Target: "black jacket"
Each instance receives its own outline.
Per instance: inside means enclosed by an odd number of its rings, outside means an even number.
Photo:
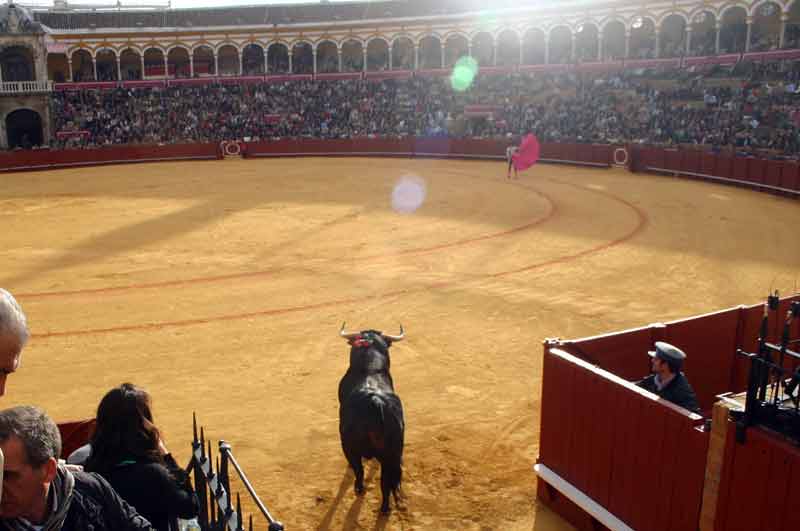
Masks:
[[[155,531],[149,522],[119,496],[107,482],[100,475],[83,472],[73,472],[75,483],[72,499],[62,531]]]
[[[672,380],[663,389],[658,390],[655,384],[655,375],[653,374],[638,382],[637,385],[647,390],[656,394],[662,398],[688,410],[697,413],[699,412],[699,407],[696,395],[683,372],[678,372]]]
[[[160,531],[169,531],[170,521],[178,517],[187,519],[197,516],[199,508],[198,500],[188,480],[188,476],[175,462],[171,455],[167,454],[165,458],[165,465],[151,462],[133,462],[115,467],[105,476],[116,491],[141,514],[151,522],[154,528]]]

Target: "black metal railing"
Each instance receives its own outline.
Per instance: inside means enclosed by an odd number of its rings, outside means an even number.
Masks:
[[[216,461],[216,473],[213,464],[211,441],[206,441],[203,427],[200,427],[199,436],[196,415],[193,415],[193,431],[192,456],[187,470],[194,475],[194,488],[199,500],[199,511],[198,520],[203,531],[244,531],[244,516],[242,512],[240,494],[236,494],[235,509],[231,496],[229,466],[233,467],[241,483],[247,490],[253,503],[257,506],[261,514],[268,523],[267,531],[284,531],[283,524],[275,520],[255,491],[247,477],[233,455],[231,445],[220,439]],[[248,517],[247,531],[254,531],[253,514]]]
[[[800,342],[790,337],[792,324],[800,315],[800,301],[795,301],[790,304],[783,326],[781,341],[779,345],[768,341],[769,319],[770,312],[777,314],[780,301],[777,293],[769,296],[764,308],[757,353],[749,353],[739,349],[736,354],[750,359],[750,370],[744,412],[732,413],[737,421],[737,440],[743,443],[747,427],[761,425],[781,434],[800,446],[800,353],[789,347]]]

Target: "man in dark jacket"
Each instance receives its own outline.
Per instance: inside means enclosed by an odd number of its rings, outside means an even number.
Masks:
[[[3,493],[0,502],[0,530],[11,531],[154,531],[153,527],[129,505],[123,501],[103,478],[95,474],[71,471],[56,462],[62,448],[58,427],[43,411],[31,406],[21,406],[0,411],[0,447],[5,455]]]
[[[681,369],[686,356],[682,350],[666,342],[655,342],[655,351],[648,352],[652,359],[651,364],[652,374],[636,384],[641,387],[656,394],[662,398],[695,413],[699,412],[699,407],[695,393]]]

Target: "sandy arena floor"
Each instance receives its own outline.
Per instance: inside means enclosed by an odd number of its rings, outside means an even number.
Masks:
[[[1,285],[15,292],[27,312],[34,336],[24,354],[22,370],[11,378],[3,406],[34,402],[60,420],[91,417],[102,394],[125,380],[145,386],[153,395],[156,418],[174,454],[188,460],[192,412],[196,410],[211,439],[228,439],[269,507],[292,530],[560,530],[569,528],[535,504],[534,462],[537,456],[541,381],[541,341],[548,336],[577,337],[687,316],[762,299],[770,289],[793,292],[800,277],[800,202],[730,187],[608,170],[539,165],[515,181],[506,181],[503,163],[364,158],[298,159],[147,164],[0,175]],[[336,388],[348,361],[348,346],[337,334],[343,320],[353,329],[378,328],[395,334],[402,322],[408,339],[393,346],[393,375],[407,415],[404,508],[380,519],[377,467],[368,467],[368,493],[358,500],[338,441]],[[392,190],[404,176],[416,176],[426,186],[426,201],[412,214],[392,210]]]

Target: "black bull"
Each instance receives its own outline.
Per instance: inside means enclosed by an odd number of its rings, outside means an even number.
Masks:
[[[351,346],[349,368],[339,383],[340,421],[340,435],[343,452],[355,474],[355,490],[358,495],[364,492],[364,471],[361,459],[376,458],[381,464],[382,513],[389,513],[389,494],[393,494],[397,505],[397,494],[402,478],[402,459],[404,440],[404,421],[402,405],[399,397],[395,394],[390,369],[389,348],[393,342],[403,339],[402,326],[400,336],[390,336],[374,330],[368,330],[357,333],[344,333],[344,324],[340,334],[347,339]]]

